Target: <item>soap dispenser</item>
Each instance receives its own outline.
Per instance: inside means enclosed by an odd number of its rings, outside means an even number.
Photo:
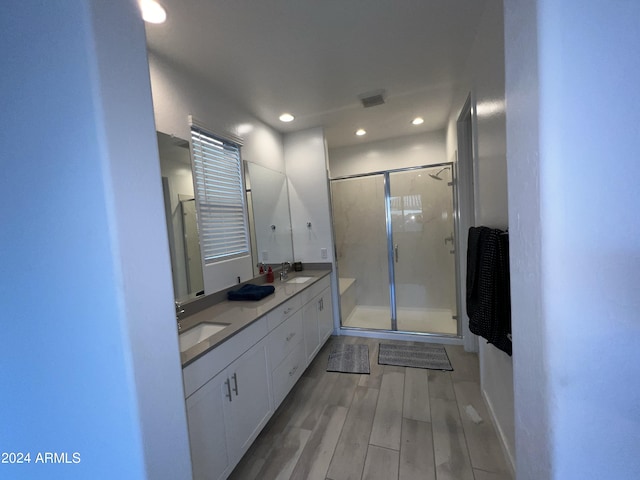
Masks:
[[[266,279],[267,283],[273,283],[274,281],[274,276],[273,271],[271,266],[269,266],[267,272],[267,277]]]

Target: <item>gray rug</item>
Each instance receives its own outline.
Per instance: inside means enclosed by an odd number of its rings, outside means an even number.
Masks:
[[[326,370],[330,372],[352,373],[359,374],[370,374],[368,346],[359,344],[343,344],[334,346],[329,356],[328,364]]]
[[[417,368],[452,371],[453,369],[448,358],[445,348],[441,346],[426,344],[416,346],[410,345],[385,344],[380,343],[379,348],[378,364],[382,364]]]

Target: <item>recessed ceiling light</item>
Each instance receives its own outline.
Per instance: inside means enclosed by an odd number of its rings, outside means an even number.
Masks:
[[[357,136],[362,136],[366,134],[367,133],[366,130],[362,129],[358,129],[355,133]]]
[[[280,115],[279,120],[283,122],[289,122],[293,121],[295,117],[292,114],[288,113],[282,113],[284,114]]]
[[[411,123],[414,125],[419,125],[423,123],[424,123],[424,119],[421,117],[417,117],[413,119]]]
[[[166,22],[166,11],[159,3],[154,0],[140,0],[139,3],[142,12],[142,16],[145,21],[149,23],[160,24]]]

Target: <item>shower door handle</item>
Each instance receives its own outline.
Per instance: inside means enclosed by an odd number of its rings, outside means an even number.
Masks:
[[[395,262],[398,263],[399,257],[398,248],[398,244],[395,244],[394,246],[395,258]]]

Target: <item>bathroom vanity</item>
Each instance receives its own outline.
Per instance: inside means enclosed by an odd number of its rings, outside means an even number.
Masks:
[[[183,320],[181,337],[191,336],[190,343],[181,342],[184,385],[194,479],[224,479],[228,476],[334,330],[329,270],[307,270],[282,282],[275,282],[275,293],[257,302],[234,302],[224,301]],[[208,331],[202,327],[207,324],[212,326]]]

